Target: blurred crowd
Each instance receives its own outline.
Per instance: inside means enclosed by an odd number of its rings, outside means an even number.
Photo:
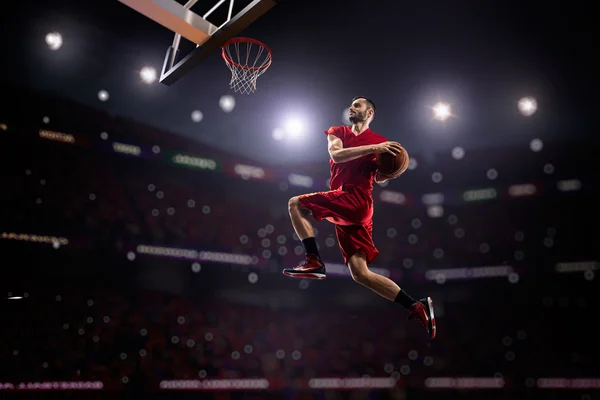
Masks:
[[[428,377],[494,376],[504,378],[511,386],[524,387],[527,379],[543,377],[592,377],[598,352],[593,346],[597,331],[582,326],[598,302],[592,295],[583,283],[570,279],[571,288],[558,293],[541,293],[530,287],[515,289],[508,295],[486,283],[487,294],[480,293],[465,301],[437,296],[444,308],[438,317],[439,338],[428,344],[421,327],[405,321],[406,312],[394,304],[348,307],[330,302],[299,309],[278,308],[217,300],[208,293],[199,293],[195,296],[176,296],[161,292],[136,289],[122,290],[104,286],[77,288],[74,281],[48,287],[30,287],[26,299],[4,303],[3,315],[10,324],[5,325],[0,336],[3,344],[1,354],[2,364],[12,366],[2,371],[1,382],[15,382],[76,380],[101,381],[107,389],[134,386],[155,389],[163,379],[267,378],[275,387],[288,385],[296,380],[330,377],[395,377],[410,387],[422,387]],[[224,271],[222,278],[227,279],[233,274]]]

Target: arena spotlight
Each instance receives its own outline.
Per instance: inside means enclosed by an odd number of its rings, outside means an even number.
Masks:
[[[295,118],[291,118],[293,119],[288,120],[285,126],[285,130],[287,134],[291,137],[297,137],[301,135],[303,133],[304,129],[304,125],[301,120]]]
[[[220,98],[219,103],[220,108],[225,112],[230,113],[228,112],[232,112],[235,107],[236,103],[234,97],[230,95],[225,95]]]
[[[449,104],[445,103],[439,102],[432,109],[434,114],[434,118],[438,120],[443,121],[447,120],[451,115],[451,108]]]
[[[99,100],[104,102],[108,101],[108,100],[110,96],[108,92],[109,91],[104,90],[100,90],[97,95]]]
[[[47,34],[46,33],[45,39],[46,43],[49,47],[51,50],[55,51],[61,48],[63,42],[61,33],[55,32],[51,32]]]
[[[140,72],[140,76],[143,82],[147,84],[151,84],[155,82],[157,78],[157,73],[156,69],[152,67],[147,66],[142,68]]]
[[[519,100],[518,104],[518,108],[521,114],[525,116],[530,116],[534,114],[536,112],[537,108],[537,102],[535,98],[531,97],[524,97]]]

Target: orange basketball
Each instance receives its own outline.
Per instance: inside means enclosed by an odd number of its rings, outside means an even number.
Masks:
[[[402,147],[402,151],[395,156],[389,153],[378,153],[376,156],[376,162],[378,169],[382,175],[393,177],[397,177],[404,173],[408,167],[409,161],[409,156],[406,150]]]

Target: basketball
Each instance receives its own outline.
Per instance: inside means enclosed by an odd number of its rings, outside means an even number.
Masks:
[[[409,156],[406,150],[402,147],[402,151],[395,156],[389,153],[378,153],[376,156],[376,161],[377,167],[381,174],[387,176],[396,177],[400,175],[405,172],[408,166],[409,160]]]

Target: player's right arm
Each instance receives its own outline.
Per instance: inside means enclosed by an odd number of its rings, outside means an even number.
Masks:
[[[348,162],[372,153],[388,153],[395,155],[402,151],[400,143],[388,141],[379,144],[345,148],[344,149],[342,140],[333,134],[327,134],[328,142],[328,149],[330,156],[334,163],[341,163]]]

